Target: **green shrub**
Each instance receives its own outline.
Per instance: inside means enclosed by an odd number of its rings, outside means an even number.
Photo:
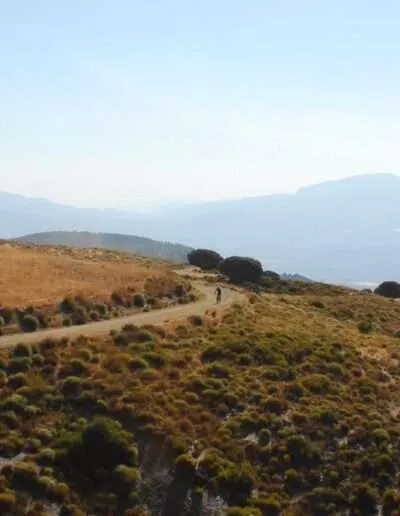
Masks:
[[[71,376],[71,377],[66,378],[62,385],[61,390],[64,396],[68,397],[73,396],[71,397],[75,397],[79,395],[82,389],[82,381],[80,378]]]
[[[10,360],[8,364],[8,372],[11,373],[25,372],[29,370],[32,366],[32,362],[31,358],[27,357],[15,357],[11,359]]]
[[[367,334],[372,332],[373,328],[373,324],[372,322],[368,320],[369,321],[362,321],[358,324],[358,328],[360,332],[360,333]]]
[[[187,257],[189,264],[200,268],[206,271],[215,270],[223,259],[221,255],[214,251],[207,249],[195,249],[189,253]]]
[[[69,363],[69,365],[71,372],[73,376],[84,376],[88,374],[88,367],[86,363],[82,360],[78,358],[73,358]]]
[[[28,384],[28,381],[24,373],[20,372],[13,375],[8,378],[8,385],[14,389],[17,389]]]
[[[375,294],[386,297],[394,299],[396,298],[400,298],[400,283],[399,283],[395,281],[386,281],[382,283],[375,289]]]
[[[232,256],[222,261],[219,265],[220,272],[225,275],[234,283],[240,284],[248,282],[257,283],[260,279],[263,272],[261,263],[257,260],[250,258],[244,257]]]
[[[17,488],[28,491],[34,491],[38,486],[40,477],[39,476],[39,469],[37,465],[33,462],[19,462],[14,466],[13,483]]]
[[[64,298],[60,304],[60,308],[62,312],[66,314],[70,314],[74,313],[77,309],[78,308],[78,304],[76,300],[69,296]]]
[[[175,462],[175,477],[179,478],[186,482],[191,480],[194,476],[196,472],[196,468],[195,463],[193,459],[190,455],[185,454],[178,457]]]
[[[68,315],[63,317],[62,325],[65,327],[69,327],[73,325],[72,317]]]
[[[105,304],[97,304],[95,307],[96,311],[100,314],[101,317],[107,317],[109,314],[109,310],[107,305]]]
[[[131,359],[128,362],[128,368],[133,371],[145,369],[149,367],[149,364],[145,359],[136,357]]]
[[[132,435],[122,429],[121,424],[113,420],[98,417],[91,423],[83,428],[79,433],[68,435],[55,444],[64,451],[60,457],[60,464],[68,474],[74,474],[73,471],[78,471],[82,475],[86,475],[92,477],[99,468],[110,475],[115,474],[115,470],[118,466],[122,475],[121,465],[125,465],[131,467],[137,467],[137,450],[135,446],[132,446]],[[110,479],[104,478],[107,485]],[[127,474],[127,469],[123,471]]]
[[[13,351],[13,355],[16,357],[30,357],[32,354],[32,349],[30,345],[25,343],[18,343],[15,347]]]
[[[101,318],[100,314],[95,310],[91,310],[89,314],[89,317],[90,321],[96,322],[100,320]]]
[[[139,469],[125,465],[126,464],[119,464],[115,469],[115,473],[116,491],[128,494],[131,491],[136,489],[141,479],[141,477]]]
[[[23,331],[28,333],[29,332],[34,332],[38,330],[40,325],[38,320],[37,317],[36,317],[32,315],[28,314],[23,316],[20,322],[20,326]]]
[[[9,325],[13,323],[15,319],[15,311],[11,309],[2,307],[0,310],[0,316],[4,321],[5,325]]]
[[[27,400],[24,396],[17,394],[13,394],[1,401],[0,405],[1,409],[2,410],[9,411],[13,411],[19,413],[23,413],[24,409],[27,404]]]
[[[133,295],[133,300],[132,298],[133,305],[137,308],[142,308],[144,307],[146,303],[145,298],[143,294],[142,294],[137,293]]]
[[[86,309],[82,306],[78,306],[72,314],[71,319],[72,317],[72,323],[75,325],[83,325],[89,322],[89,317]]]
[[[325,394],[330,391],[331,384],[331,380],[326,375],[318,374],[313,374],[305,377],[302,381],[303,386],[310,391],[316,394]]]
[[[56,453],[54,449],[48,448],[45,448],[41,449],[36,458],[37,463],[43,466],[47,466],[52,465],[55,461],[56,457]]]
[[[13,510],[16,505],[16,498],[14,493],[10,493],[2,492],[4,493],[0,493],[0,514],[12,514]]]
[[[166,358],[162,355],[158,353],[154,352],[145,352],[141,357],[153,367],[156,368],[161,368],[165,366],[166,364]]]

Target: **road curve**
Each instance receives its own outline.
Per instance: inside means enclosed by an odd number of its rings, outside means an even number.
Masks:
[[[242,295],[238,291],[226,287],[222,288],[222,301],[220,305],[216,305],[215,300],[215,286],[201,283],[195,283],[195,287],[205,296],[198,301],[185,305],[179,305],[168,308],[130,315],[118,318],[96,322],[89,323],[84,325],[42,330],[34,333],[22,333],[0,337],[0,349],[5,348],[12,347],[21,342],[28,343],[34,343],[39,342],[47,338],[57,339],[64,338],[75,338],[81,335],[96,337],[106,335],[113,330],[119,331],[124,325],[129,324],[141,325],[148,324],[162,324],[170,320],[178,319],[193,315],[203,315],[208,309],[219,306],[225,306],[241,299]]]

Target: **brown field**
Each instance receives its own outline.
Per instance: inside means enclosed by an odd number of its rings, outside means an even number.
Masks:
[[[113,291],[127,287],[139,292],[144,291],[146,280],[152,279],[152,283],[167,291],[173,287],[177,279],[176,275],[158,262],[128,254],[105,250],[92,249],[88,250],[63,247],[55,247],[23,245],[3,242],[0,246],[0,306],[13,307],[31,305],[38,307],[53,304],[66,296],[79,294],[100,299],[104,296],[109,296]]]

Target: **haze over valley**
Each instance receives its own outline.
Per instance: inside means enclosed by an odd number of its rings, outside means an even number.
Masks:
[[[302,189],[294,194],[284,194],[209,203],[175,204],[146,214],[130,211],[75,208],[43,200],[27,198],[4,193],[0,194],[0,238],[16,238],[35,233],[54,231],[84,231],[133,235],[195,247],[213,248],[224,255],[252,255],[261,260],[265,268],[280,272],[299,273],[317,280],[366,286],[378,283],[388,277],[398,280],[400,257],[400,212],[397,205],[400,194],[400,177],[388,174],[357,176],[342,180],[327,182]],[[31,241],[45,244],[49,237],[41,239],[36,236]],[[52,243],[68,243],[68,239],[60,241],[53,235]],[[88,246],[93,244],[82,236],[81,243]]]

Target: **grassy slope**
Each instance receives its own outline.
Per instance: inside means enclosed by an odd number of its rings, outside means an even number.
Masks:
[[[3,401],[0,429],[0,455],[51,448],[57,451],[68,446],[58,441],[69,431],[79,432],[97,413],[121,421],[139,447],[139,463],[143,482],[134,488],[136,495],[113,496],[109,481],[103,486],[84,478],[63,476],[61,465],[40,473],[57,479],[56,487],[44,487],[45,494],[99,514],[121,514],[136,502],[152,506],[152,514],[158,514],[163,503],[167,504],[172,514],[198,514],[181,511],[183,502],[190,492],[196,507],[204,492],[221,494],[228,505],[253,506],[248,515],[256,514],[255,506],[268,515],[278,514],[281,507],[284,515],[321,514],[345,514],[349,507],[353,514],[374,514],[376,503],[384,503],[388,515],[391,499],[395,508],[398,485],[397,469],[400,462],[399,389],[399,339],[395,337],[400,311],[397,303],[364,294],[344,291],[336,295],[281,295],[251,296],[248,304],[233,307],[222,314],[210,313],[206,318],[171,324],[162,330],[154,328],[139,332],[135,329],[104,341],[79,340],[71,345],[48,343],[35,350],[32,366],[29,358],[22,367],[12,354],[1,362],[3,385],[0,396]],[[10,472],[0,483],[1,489],[24,492]],[[66,392],[65,377],[79,376],[77,392]],[[24,380],[12,378],[20,367],[25,368]],[[173,470],[174,459],[181,454],[180,468]],[[211,497],[205,503],[210,512],[216,501]],[[23,498],[18,496],[21,514],[25,514]],[[167,493],[167,501],[160,502],[159,491]],[[6,409],[15,413],[4,418]],[[22,398],[12,398],[17,391]]]
[[[100,298],[119,288],[129,285],[142,291],[145,280],[150,277],[168,278],[172,275],[164,268],[158,267],[151,260],[126,254],[105,250],[95,249],[91,250],[70,248],[57,246],[49,247],[3,243],[0,248],[0,288],[2,305],[11,307],[29,304],[36,306],[46,305],[69,295],[82,294],[88,296],[96,296]]]

